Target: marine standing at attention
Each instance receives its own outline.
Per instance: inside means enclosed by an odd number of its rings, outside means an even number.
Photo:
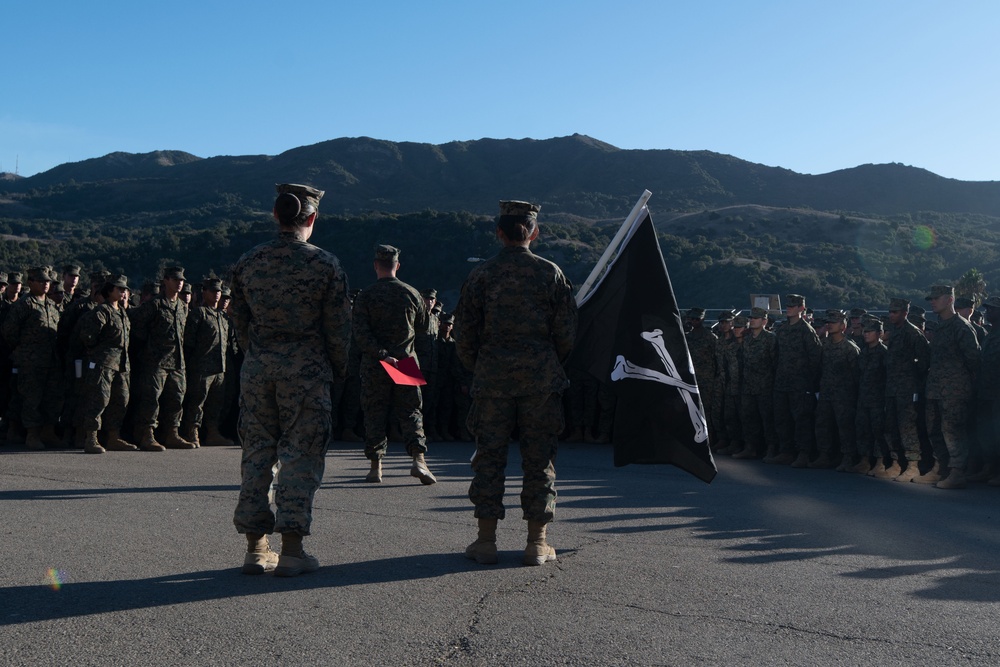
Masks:
[[[413,356],[421,369],[433,358],[432,341],[427,335],[430,315],[423,298],[416,289],[397,278],[399,249],[388,245],[378,245],[373,265],[378,281],[358,294],[354,303],[353,335],[362,355],[360,364],[361,400],[365,423],[365,455],[372,462],[366,481],[376,483],[382,482],[382,461],[387,449],[387,428],[391,420],[399,425],[408,455],[413,458],[410,474],[427,486],[437,481],[424,461],[427,448],[423,424],[421,394],[418,386],[395,384],[380,362],[396,366],[400,359]]]
[[[496,530],[498,521],[506,517],[503,502],[509,438],[516,427],[519,431],[523,476],[521,503],[524,519],[528,521],[528,539],[522,563],[536,566],[556,559],[555,549],[546,543],[546,527],[553,518],[556,498],[554,465],[559,435],[565,427],[561,396],[569,382],[563,366],[573,347],[577,324],[577,309],[571,285],[558,266],[531,253],[529,245],[538,235],[537,214],[540,206],[520,201],[501,201],[496,234],[504,246],[499,254],[476,267],[465,281],[455,313],[456,345],[460,361],[474,373],[471,390],[473,404],[468,423],[478,445],[471,464],[475,475],[468,491],[478,520],[478,539],[466,549],[465,555],[481,564],[497,563]]]
[[[304,185],[280,184],[272,213],[280,225],[277,239],[253,248],[238,261],[232,273],[231,316],[245,359],[241,369],[240,434],[243,449],[241,490],[233,521],[238,532],[247,536],[248,548],[242,570],[244,574],[260,574],[273,568],[275,576],[294,576],[319,569],[318,559],[303,550],[303,537],[310,534],[312,502],[323,478],[325,458],[331,435],[331,384],[346,373],[351,317],[346,277],[335,255],[308,243],[316,221],[322,191]],[[271,511],[268,494],[273,477],[273,465],[281,461],[274,497],[277,513]],[[282,535],[280,558],[271,551],[266,535],[276,531]]]

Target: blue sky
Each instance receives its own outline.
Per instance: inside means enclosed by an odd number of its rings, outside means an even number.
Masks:
[[[996,119],[1000,101],[1000,3],[990,0],[914,0],[725,2],[712,0],[496,2],[309,1],[286,5],[256,1],[37,1],[9,3],[3,9],[4,83],[0,106],[0,169],[25,175],[116,151],[182,150],[199,156],[269,154],[348,135],[433,143],[484,138],[545,138],[583,133],[622,148],[708,150],[805,173],[822,173],[866,163],[901,162],[962,180],[1000,180],[1000,132]]]

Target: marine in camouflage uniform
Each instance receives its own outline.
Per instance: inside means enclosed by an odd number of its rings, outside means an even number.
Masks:
[[[210,446],[234,446],[233,442],[221,434],[220,427],[224,397],[226,367],[230,335],[229,318],[217,308],[221,295],[222,281],[218,277],[208,277],[202,283],[202,305],[190,309],[185,327],[184,351],[187,374],[187,385],[181,425],[181,437],[198,445],[203,444],[198,431],[204,426],[204,444]]]
[[[192,449],[197,445],[180,437],[179,431],[186,388],[186,374],[183,351],[188,307],[179,296],[185,281],[183,267],[166,267],[163,272],[161,295],[143,304],[132,313],[132,335],[142,350],[141,369],[137,378],[139,404],[136,419],[136,427],[141,436],[140,447],[149,451],[160,451],[165,448]],[[162,427],[162,443],[157,441],[154,431],[159,423]]]
[[[733,341],[733,320],[736,315],[735,311],[727,310],[720,313],[712,330],[718,337],[715,356],[716,379],[712,394],[712,403],[704,407],[710,412],[709,423],[716,423],[716,429],[713,444],[714,450],[729,454],[739,453],[743,448],[742,432],[730,432],[730,422],[726,416],[726,390],[727,378],[724,369],[723,351],[727,344]],[[736,415],[734,425],[739,423],[738,415]],[[735,396],[738,405],[738,387]]]
[[[810,467],[819,468],[833,467],[839,460],[838,471],[849,471],[855,464],[855,453],[857,448],[855,427],[857,404],[858,370],[857,361],[860,349],[845,335],[847,314],[835,309],[825,311],[829,337],[822,345],[820,381],[816,415],[816,437],[820,454],[816,460],[810,463]],[[871,468],[866,462],[864,473]]]
[[[696,307],[688,310],[685,317],[689,330],[686,336],[688,346],[702,403],[707,412],[706,416],[710,440],[713,446],[717,443],[720,433],[724,432],[724,427],[714,421],[715,415],[711,409],[716,385],[716,350],[719,338],[704,326],[705,308]]]
[[[798,452],[792,463],[793,467],[806,467],[815,442],[815,414],[822,347],[814,328],[800,317],[805,307],[805,297],[795,294],[785,296],[787,320],[776,330],[778,352],[774,391],[774,419],[782,455]]]
[[[764,463],[786,464],[791,462],[793,456],[789,453],[780,456],[774,426],[773,407],[774,381],[777,358],[777,335],[766,330],[767,310],[755,306],[747,319],[748,329],[744,334],[740,350],[742,354],[742,365],[740,399],[740,418],[746,447],[756,452],[765,451]]]
[[[885,478],[898,476],[898,472],[889,470],[884,463],[890,458],[890,451],[885,435],[885,397],[887,349],[880,339],[883,328],[883,322],[875,317],[864,320],[863,333],[865,346],[861,349],[858,358],[858,374],[859,378],[856,429],[858,453],[860,457],[859,467],[871,458],[876,462],[873,467],[865,465],[865,472],[870,476]]]
[[[67,433],[68,439],[72,439],[77,447],[83,448],[82,416],[79,409],[87,389],[83,381],[85,366],[85,347],[80,337],[79,324],[83,317],[97,308],[105,301],[100,291],[111,275],[106,272],[93,272],[89,277],[91,288],[86,298],[79,297],[68,305],[60,320],[57,335],[57,345],[62,363],[64,383],[66,391],[62,417],[64,424],[76,430],[76,434]]]
[[[416,386],[395,384],[380,362],[384,361],[392,365],[407,357],[415,358],[419,366],[434,355],[427,347],[432,341],[428,338],[429,312],[419,292],[397,278],[399,250],[389,244],[376,247],[374,266],[378,279],[376,283],[362,290],[355,300],[353,310],[353,336],[362,354],[360,367],[361,399],[365,422],[365,454],[372,464],[366,481],[381,482],[381,461],[387,450],[389,419],[400,428],[407,452],[413,459],[410,473],[424,484],[433,484],[436,480],[427,468],[424,456],[427,450],[421,407],[421,394]]]
[[[932,287],[927,298],[938,315],[939,321],[930,344],[930,362],[926,385],[927,407],[927,426],[937,461],[933,469],[913,480],[918,483],[935,481],[938,488],[963,488],[966,483],[965,468],[969,451],[969,423],[974,394],[974,388],[980,361],[980,352],[974,331],[968,321],[957,315],[954,309],[954,292],[952,286],[938,285]],[[950,469],[946,475],[942,474],[945,460]]]
[[[756,445],[746,442],[740,414],[740,409],[744,360],[743,355],[743,341],[746,334],[747,318],[741,315],[734,317],[729,313],[729,319],[723,320],[727,335],[719,341],[717,356],[717,365],[719,369],[717,386],[724,402],[722,413],[724,418],[726,438],[730,444],[724,451],[729,453],[736,459],[746,459],[755,458],[763,453]]]
[[[420,362],[421,371],[427,383],[420,388],[422,403],[422,413],[426,439],[432,441],[438,441],[442,439],[437,427],[437,414],[440,391],[437,349],[435,343],[437,339],[440,325],[439,317],[433,312],[437,301],[437,293],[435,289],[429,288],[421,291],[428,314],[428,326],[425,334],[421,334],[428,338],[419,347],[427,351],[428,356],[421,357]]]
[[[976,394],[977,406],[977,423],[980,442],[984,444],[983,454],[984,466],[978,477],[979,481],[986,481],[992,486],[1000,486],[1000,384],[997,380],[1000,376],[1000,296],[990,296],[984,303],[987,321],[993,326],[990,333],[986,336],[981,347],[981,360],[980,371],[977,376]]]
[[[893,462],[886,472],[886,477],[894,472],[896,481],[909,482],[920,474],[918,468],[921,455],[920,418],[923,412],[917,412],[925,393],[924,384],[929,361],[929,345],[921,330],[908,319],[911,309],[909,300],[901,298],[892,298],[889,307],[889,324],[887,328],[885,423]],[[920,320],[924,319],[921,308]]]
[[[556,559],[555,552],[546,542],[546,526],[553,518],[556,499],[554,464],[558,439],[564,425],[561,395],[569,383],[562,365],[573,348],[577,323],[577,310],[571,284],[556,264],[532,254],[528,246],[538,235],[537,205],[518,201],[501,201],[497,235],[505,245],[499,254],[474,268],[464,284],[455,314],[457,355],[463,364],[474,372],[471,390],[473,405],[468,422],[477,446],[472,465],[474,476],[469,492],[479,524],[479,537],[465,552],[479,563],[496,563],[496,522],[506,516],[503,500],[509,439],[516,428],[519,432],[523,474],[521,507],[528,524],[528,541],[523,562],[532,566]]]
[[[12,373],[13,366],[11,358],[11,351],[4,339],[0,334],[0,413],[3,417],[3,432],[2,436],[5,443],[16,444],[24,444],[24,434],[19,412],[10,410],[11,399],[16,387],[16,377]],[[16,272],[0,273],[0,287],[3,291],[0,295],[0,330],[11,308],[18,298],[21,286],[21,273]],[[16,277],[16,291],[12,293],[10,289],[11,283]]]
[[[103,453],[106,449],[114,451],[132,451],[138,448],[122,438],[121,431],[129,399],[130,371],[127,351],[130,337],[130,322],[121,303],[128,282],[125,275],[110,276],[100,290],[102,304],[86,311],[77,324],[78,337],[83,349],[84,368],[80,384],[82,388],[78,410],[84,451],[88,453]],[[102,427],[106,430],[105,447],[98,442],[97,434]]]
[[[273,212],[279,223],[278,239],[259,245],[241,257],[232,271],[230,312],[234,329],[246,356],[241,371],[240,435],[242,443],[241,490],[233,521],[238,532],[247,536],[248,548],[243,568],[245,574],[259,574],[273,568],[276,576],[293,576],[318,569],[318,561],[302,549],[302,538],[311,532],[313,498],[323,479],[325,457],[331,437],[331,384],[344,376],[347,361],[351,315],[346,277],[336,256],[309,243],[323,192],[304,185],[280,184]],[[282,555],[276,562],[265,537],[274,531],[282,534]],[[272,512],[268,496],[275,464],[280,462],[274,496],[276,512]]]
[[[454,314],[448,313],[441,315],[438,336],[435,342],[438,364],[438,369],[440,384],[437,431],[441,435],[443,440],[450,442],[455,440],[453,433],[453,420],[455,413],[455,396],[459,379],[458,368],[461,364],[457,357],[456,344],[451,335],[454,324]]]
[[[54,431],[61,409],[62,384],[57,353],[57,332],[59,313],[56,306],[45,296],[53,279],[46,267],[34,267],[28,271],[29,294],[17,300],[11,307],[2,324],[3,339],[12,351],[13,368],[18,372],[16,389],[20,420],[27,432],[26,444],[29,449],[43,449],[45,445],[56,445],[59,441]]]

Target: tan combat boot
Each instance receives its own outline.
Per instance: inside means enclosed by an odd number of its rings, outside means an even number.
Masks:
[[[273,574],[278,577],[293,577],[305,573],[313,572],[319,569],[318,559],[306,553],[302,546],[302,536],[296,533],[283,533],[281,553]]]
[[[810,466],[809,458],[808,453],[804,450],[800,450],[797,455],[795,459],[788,465],[793,468],[805,468]]]
[[[109,451],[134,451],[139,450],[137,446],[126,441],[121,436],[120,429],[108,429],[107,434],[106,449]]]
[[[925,474],[916,476],[912,480],[913,483],[924,484],[935,484],[941,480],[940,465],[936,461],[932,468]],[[915,464],[915,462],[911,462],[911,466]]]
[[[11,419],[8,428],[6,440],[7,444],[12,445],[21,445],[25,444],[26,438],[26,434],[22,425],[19,419]]]
[[[45,449],[45,445],[41,438],[41,427],[27,427],[26,432],[25,445],[28,450],[41,450]]]
[[[858,474],[868,474],[872,468],[868,456],[862,456],[856,464],[848,468],[847,472]],[[884,463],[880,460],[880,464],[884,469]]]
[[[480,518],[478,521],[478,538],[465,549],[465,556],[470,559],[474,560],[479,564],[497,564],[498,558],[496,543],[496,532],[498,523],[498,519],[484,519]]]
[[[987,482],[994,477],[1000,472],[993,463],[987,463],[975,474],[971,475],[967,475],[967,481],[975,483]]]
[[[166,448],[163,445],[156,441],[153,427],[148,427],[142,431],[142,437],[139,444],[139,449],[145,451],[158,452],[165,451]]]
[[[907,467],[893,480],[897,482],[912,482],[920,475],[919,470],[919,466],[917,461],[908,461]]]
[[[934,487],[941,489],[961,489],[966,488],[968,479],[965,474],[964,469],[952,467],[948,475],[936,483]]]
[[[178,431],[178,427],[174,425],[164,428],[163,446],[169,449],[192,449],[197,448],[195,444],[181,437]]]
[[[101,454],[106,452],[105,448],[100,445],[97,438],[97,430],[87,430],[84,434],[83,448],[85,453],[94,454]]]
[[[241,572],[247,575],[259,575],[275,569],[279,560],[279,556],[271,550],[267,536],[263,534],[251,534],[246,534],[248,546]]]
[[[54,424],[45,424],[41,430],[41,438],[44,444],[49,447],[59,447],[62,443],[62,439],[56,434]]]
[[[430,485],[436,483],[437,479],[427,468],[423,452],[413,456],[413,464],[410,471],[410,475],[420,480],[425,485]]]
[[[893,460],[892,464],[888,467],[885,467],[883,462],[881,471],[873,469],[875,473],[869,472],[869,475],[873,476],[879,479],[894,479],[902,474],[903,470],[898,460]]]
[[[193,444],[197,448],[201,446],[201,443],[199,439],[197,426],[182,424],[179,434],[182,439]]]
[[[218,423],[211,422],[205,424],[205,430],[206,438],[203,444],[206,446],[212,446],[231,447],[235,446],[235,441],[225,437],[220,431]]]
[[[843,454],[840,463],[837,465],[836,470],[838,472],[850,472],[850,471],[854,464],[853,461],[853,457],[849,454]]]
[[[524,552],[523,564],[530,566],[537,566],[556,560],[556,553],[554,548],[547,544],[546,540],[547,524],[541,522],[528,520],[528,538],[527,545]]]
[[[365,481],[371,483],[382,483],[382,466],[381,459],[376,459],[371,461],[371,467],[369,472],[366,476]]]

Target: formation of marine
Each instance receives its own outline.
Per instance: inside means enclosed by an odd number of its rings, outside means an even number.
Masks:
[[[926,310],[901,298],[891,299],[886,317],[878,317],[861,308],[811,313],[803,295],[786,295],[785,319],[777,323],[765,308],[754,307],[746,315],[733,310],[721,312],[712,331],[704,326],[705,309],[695,307],[687,312],[688,343],[709,426],[711,447],[720,454],[798,468],[827,468],[889,480],[933,485],[943,489],[959,489],[977,481],[1000,487],[1000,458],[996,374],[1000,369],[1000,297],[988,297],[978,312],[972,299],[957,297],[950,285],[934,285],[925,296],[934,319],[929,318]]]

